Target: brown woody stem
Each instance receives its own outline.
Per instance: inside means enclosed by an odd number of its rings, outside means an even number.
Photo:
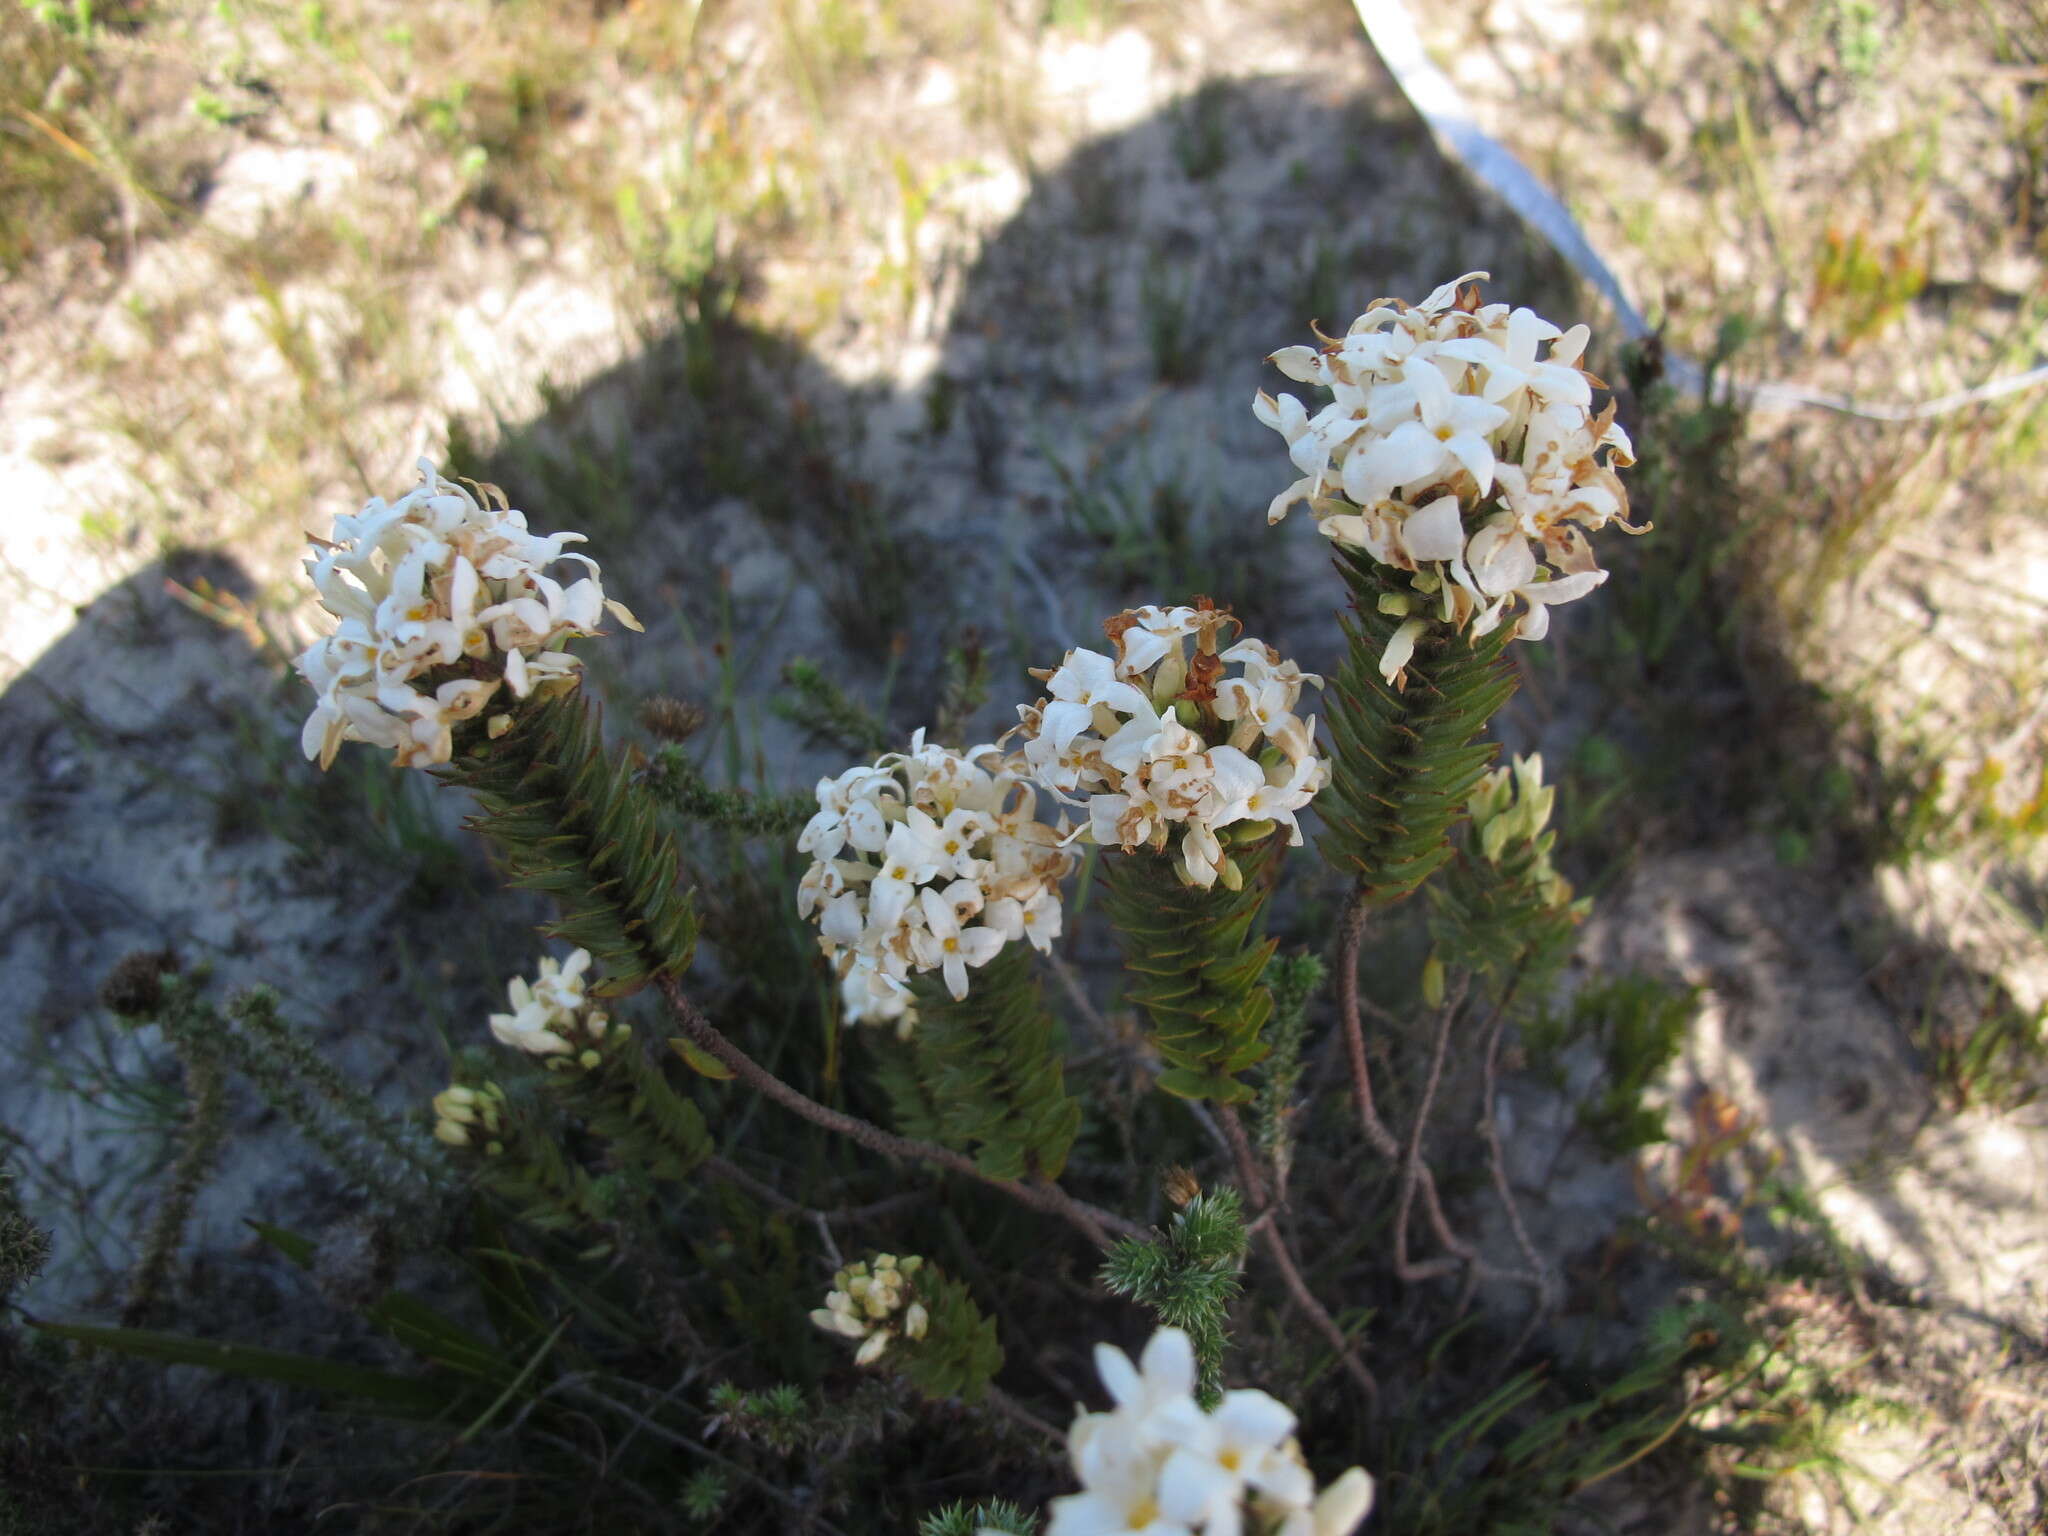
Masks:
[[[707,1020],[672,975],[657,979],[679,1027],[692,1043],[732,1070],[734,1075],[765,1096],[811,1122],[881,1154],[926,1162],[971,1177],[1034,1209],[1066,1219],[1102,1249],[1112,1246],[1111,1234],[1144,1238],[1147,1230],[1133,1221],[1075,1199],[1051,1180],[1030,1184],[983,1175],[970,1157],[940,1145],[899,1136],[869,1122],[818,1103],[764,1069]]]

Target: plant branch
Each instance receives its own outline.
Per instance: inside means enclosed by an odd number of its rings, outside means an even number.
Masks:
[[[1112,1246],[1110,1234],[1143,1237],[1146,1230],[1135,1222],[1075,1199],[1053,1181],[1027,1183],[984,1175],[969,1156],[945,1147],[896,1135],[868,1122],[818,1103],[764,1069],[705,1018],[672,975],[658,977],[659,985],[680,1028],[691,1042],[726,1066],[751,1087],[797,1115],[880,1154],[926,1162],[971,1177],[1036,1210],[1066,1219],[1102,1249]]]
[[[1483,1057],[1483,1087],[1481,1133],[1487,1147],[1490,1177],[1505,1211],[1514,1240],[1533,1274],[1537,1277],[1538,1313],[1548,1313],[1557,1302],[1555,1277],[1533,1244],[1508,1178],[1496,1118],[1498,1090],[1498,1055],[1507,1020],[1509,1003],[1522,978],[1519,967],[1488,1020]]]
[[[1368,889],[1361,884],[1355,891],[1341,924],[1337,962],[1340,1022],[1352,1076],[1353,1093],[1366,1139],[1378,1153],[1401,1168],[1401,1196],[1395,1224],[1396,1273],[1407,1284],[1437,1278],[1464,1268],[1467,1294],[1482,1279],[1502,1279],[1538,1286],[1540,1295],[1548,1295],[1549,1280],[1540,1264],[1530,1271],[1502,1270],[1484,1263],[1474,1246],[1454,1233],[1444,1212],[1432,1168],[1420,1157],[1420,1141],[1442,1068],[1453,1009],[1445,1009],[1430,1074],[1408,1148],[1404,1149],[1377,1113],[1363,1036],[1357,969],[1360,948],[1371,904]],[[1407,1228],[1412,1199],[1418,1192],[1431,1232],[1446,1253],[1417,1263],[1407,1256]],[[1506,1014],[1505,998],[1493,1024]],[[1511,1205],[1511,1219],[1520,1220]]]
[[[1258,1215],[1247,1230],[1256,1232],[1278,1270],[1289,1293],[1338,1354],[1338,1358],[1366,1397],[1369,1412],[1377,1412],[1379,1400],[1377,1381],[1370,1369],[1358,1358],[1347,1336],[1310,1290],[1276,1220],[1279,1205],[1267,1206],[1267,1192],[1235,1105],[1226,1103],[1217,1105],[1217,1114],[1236,1163],[1238,1176]]]

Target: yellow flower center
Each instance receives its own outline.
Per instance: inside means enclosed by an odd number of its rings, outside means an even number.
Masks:
[[[943,942],[942,947],[948,953],[953,953],[958,951],[959,947],[959,940],[955,937],[947,937]]]
[[[1134,1531],[1143,1530],[1157,1519],[1160,1513],[1158,1504],[1150,1496],[1146,1496],[1138,1503],[1131,1507],[1127,1513],[1127,1528]]]

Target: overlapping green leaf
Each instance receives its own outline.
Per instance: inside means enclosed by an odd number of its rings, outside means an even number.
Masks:
[[[1502,654],[1509,639],[1506,625],[1475,641],[1438,624],[1423,632],[1399,689],[1380,674],[1380,660],[1403,617],[1379,611],[1379,598],[1397,590],[1367,557],[1340,549],[1338,565],[1352,593],[1354,610],[1345,622],[1349,654],[1326,694],[1328,727],[1335,747],[1332,782],[1315,800],[1326,827],[1320,845],[1333,865],[1357,877],[1373,906],[1388,906],[1408,896],[1453,855],[1447,834],[1498,748],[1474,739],[1514,690],[1514,677]]]
[[[631,765],[605,751],[597,707],[578,689],[521,711],[506,734],[493,741],[477,730],[442,777],[473,791],[480,811],[470,824],[499,848],[513,883],[548,893],[561,910],[548,932],[593,954],[604,976],[606,993],[624,993],[657,976],[680,974],[689,966],[697,930],[688,896],[678,888],[678,861],[672,841],[659,827],[656,802],[633,778]]]
[[[1253,1090],[1234,1075],[1263,1058],[1270,1047],[1260,1034],[1273,1005],[1260,979],[1275,942],[1258,938],[1258,924],[1286,842],[1277,832],[1232,851],[1243,877],[1241,889],[1232,892],[1220,883],[1207,891],[1182,884],[1171,856],[1147,851],[1111,855],[1104,860],[1105,908],[1117,932],[1129,979],[1126,997],[1146,1012],[1155,1044],[1168,1064],[1159,1085],[1180,1096],[1229,1102],[1250,1099]]]

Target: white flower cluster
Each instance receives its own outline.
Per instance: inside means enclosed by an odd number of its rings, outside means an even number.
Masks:
[[[1178,869],[1185,883],[1208,890],[1220,877],[1234,890],[1240,878],[1217,833],[1234,823],[1269,830],[1271,822],[1287,824],[1296,847],[1303,841],[1295,815],[1329,779],[1329,764],[1314,753],[1314,720],[1294,715],[1303,683],[1323,684],[1260,640],[1245,638],[1219,652],[1219,630],[1238,624],[1226,611],[1203,606],[1138,608],[1107,622],[1116,656],[1076,648],[1054,670],[1033,672],[1047,684],[1048,696],[1019,709],[1023,753],[1038,783],[1066,802],[1087,807],[1086,835],[1098,845],[1164,850],[1176,828],[1180,831]]]
[[[824,1307],[809,1313],[812,1323],[830,1333],[863,1341],[855,1356],[855,1365],[866,1366],[878,1359],[898,1332],[912,1341],[926,1336],[929,1318],[925,1307],[913,1297],[912,1279],[924,1263],[921,1257],[876,1254],[871,1268],[865,1260],[836,1271]]]
[[[1059,831],[1035,820],[1036,796],[1022,761],[986,744],[962,753],[926,742],[920,729],[907,752],[891,754],[817,783],[818,811],[799,836],[797,846],[815,860],[798,885],[799,913],[819,920],[821,947],[837,973],[847,1022],[894,1022],[906,1035],[916,1020],[909,976],[938,971],[956,1001],[968,993],[968,968],[985,965],[1010,939],[1027,939],[1043,953],[1061,930],[1060,884],[1077,861],[1061,847]]]
[[[1379,299],[1339,339],[1318,335],[1321,345],[1285,347],[1270,358],[1289,378],[1331,389],[1333,400],[1313,416],[1292,395],[1257,394],[1255,416],[1282,434],[1301,476],[1271,501],[1269,523],[1305,499],[1324,534],[1410,576],[1418,607],[1436,606],[1443,621],[1482,636],[1502,624],[1516,599],[1522,606],[1514,634],[1535,641],[1547,633],[1549,606],[1582,596],[1606,579],[1584,535],[1614,523],[1629,532],[1647,531],[1626,521],[1627,497],[1614,470],[1633,463],[1632,447],[1610,404],[1595,415],[1591,392],[1600,382],[1577,366],[1590,334],[1583,324],[1564,331],[1528,309],[1478,302],[1475,271],[1442,286],[1419,305]],[[1427,621],[1419,614],[1399,627],[1380,667],[1391,681],[1404,668]]]
[[[507,989],[512,1012],[490,1014],[489,1027],[499,1043],[541,1058],[574,1058],[586,1067],[598,1064],[597,1046],[609,1035],[616,1041],[630,1034],[628,1026],[612,1027],[608,1018],[586,993],[586,974],[593,960],[589,952],[579,948],[564,963],[545,956],[539,962],[539,975],[530,983],[524,978],[513,978]]]
[[[320,697],[301,734],[304,753],[328,767],[345,739],[393,748],[400,766],[431,766],[452,756],[452,724],[480,714],[501,684],[521,699],[537,688],[573,684],[580,661],[560,648],[569,637],[595,634],[606,610],[631,629],[641,628],[624,605],[605,599],[595,561],[562,548],[585,537],[575,532],[535,535],[492,487],[479,487],[485,501],[420,460],[421,485],[393,504],[374,497],[359,513],[337,517],[332,538],[305,562],[324,608],[341,623],[297,658],[294,665]],[[547,566],[564,559],[585,565],[587,573],[566,586],[542,573]],[[494,736],[510,721],[494,716]]]
[[[1116,1405],[1109,1413],[1079,1413],[1070,1430],[1069,1455],[1083,1491],[1052,1500],[1046,1536],[1195,1536],[1240,1536],[1249,1529],[1263,1536],[1350,1536],[1371,1508],[1374,1488],[1370,1475],[1355,1466],[1319,1494],[1293,1437],[1295,1414],[1271,1396],[1254,1388],[1227,1392],[1213,1412],[1204,1412],[1195,1400],[1196,1360],[1188,1336],[1178,1329],[1156,1331],[1135,1367],[1123,1352],[1107,1344],[1096,1347],[1097,1368]]]

